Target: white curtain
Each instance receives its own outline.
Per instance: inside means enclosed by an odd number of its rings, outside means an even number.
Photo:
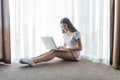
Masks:
[[[96,62],[109,63],[109,0],[9,0],[10,2],[10,8],[11,36],[11,48],[12,58],[12,62],[18,61],[20,58],[25,57],[33,57],[43,53],[47,51],[47,50],[40,39],[41,36],[51,36],[54,38],[57,45],[63,45],[63,42],[62,35],[59,23],[62,17],[68,17],[74,25],[80,32],[82,36],[83,50],[81,53],[81,58],[91,60]]]
[[[109,19],[110,13],[110,5],[109,7],[110,3],[110,0],[78,0],[79,6],[78,4],[79,8],[77,9],[79,9],[78,13],[79,18],[78,19],[79,23],[78,26],[79,24],[79,29],[82,34],[83,50],[82,58],[94,61],[95,62],[99,62],[109,64],[109,54],[110,56],[109,47],[111,45],[109,45],[110,25],[110,17]]]

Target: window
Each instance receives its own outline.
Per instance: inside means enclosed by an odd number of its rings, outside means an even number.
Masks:
[[[53,37],[58,45],[63,45],[63,42],[62,35],[59,23],[60,19],[64,17],[68,17],[72,22],[74,25],[80,32],[82,36],[83,50],[81,53],[81,57],[90,60],[98,62],[107,63],[108,63],[109,59],[109,3],[110,5],[109,0],[10,0],[10,9],[11,29],[11,41],[12,45],[11,46],[12,60],[13,62],[23,57],[32,57],[41,54],[46,51],[47,51],[42,43],[40,39],[41,36],[53,36]]]

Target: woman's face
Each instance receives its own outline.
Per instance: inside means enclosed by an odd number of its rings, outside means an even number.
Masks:
[[[60,23],[61,29],[65,32],[66,32],[70,29],[68,29],[68,25],[64,23],[62,23],[61,25]]]

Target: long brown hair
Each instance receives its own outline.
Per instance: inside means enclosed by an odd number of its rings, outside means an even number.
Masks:
[[[68,25],[68,29],[72,32],[78,31],[76,29],[68,18],[63,18],[62,20],[61,18],[60,24],[67,24]],[[66,33],[64,32],[66,31],[62,30],[63,33]]]

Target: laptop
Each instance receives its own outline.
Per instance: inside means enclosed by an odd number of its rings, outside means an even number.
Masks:
[[[55,49],[53,50],[57,51],[67,52],[69,50],[58,49],[53,38],[51,37],[41,37],[41,41],[42,40],[44,44],[47,49]]]

